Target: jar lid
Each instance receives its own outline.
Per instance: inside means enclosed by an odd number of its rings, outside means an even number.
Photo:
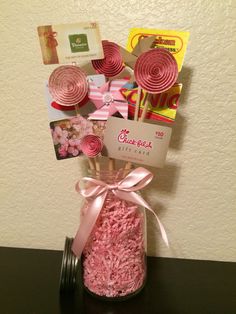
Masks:
[[[63,253],[61,266],[60,281],[60,292],[65,292],[74,290],[76,286],[78,269],[78,259],[74,254],[71,249],[72,244],[74,239],[72,238],[66,237],[65,240],[64,249]]]

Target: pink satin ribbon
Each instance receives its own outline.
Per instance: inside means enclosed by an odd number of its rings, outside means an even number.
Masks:
[[[44,34],[47,39],[47,47],[52,48],[56,48],[54,47],[58,46],[58,43],[56,39],[54,38],[57,36],[57,32],[49,31],[50,32],[45,32]]]
[[[82,196],[88,199],[89,205],[82,222],[77,232],[72,245],[72,250],[79,259],[85,246],[88,238],[91,233],[94,226],[105,201],[108,191],[110,191],[116,196],[121,199],[140,205],[146,208],[153,213],[158,223],[161,233],[162,238],[167,246],[169,246],[168,241],[167,235],[163,226],[157,215],[149,205],[140,195],[135,192],[140,190],[150,183],[153,178],[153,174],[146,169],[141,167],[139,167],[131,172],[123,179],[119,182],[115,184],[108,184],[102,181],[93,178],[85,177],[81,180],[85,183],[88,182],[92,185],[85,189],[80,189],[79,185],[80,181],[76,185],[76,190],[81,193]]]

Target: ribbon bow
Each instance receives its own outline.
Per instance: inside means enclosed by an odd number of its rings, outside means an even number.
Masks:
[[[58,44],[58,43],[55,37],[57,36],[57,32],[49,31],[47,32],[45,32],[44,35],[47,39],[47,47],[50,48],[54,48],[59,45]]]
[[[95,84],[95,83],[89,80],[89,91],[88,96],[90,100],[94,103],[97,109],[96,111],[89,115],[88,119],[93,120],[107,120],[108,117],[113,115],[114,113],[119,112],[126,120],[128,116],[128,104],[127,102],[120,92],[120,89],[129,81],[125,79],[118,79],[120,80],[115,80],[106,83],[99,88]]]
[[[158,223],[161,232],[162,238],[168,247],[168,239],[164,228],[161,222],[158,217],[153,210],[149,205],[139,194],[135,193],[136,191],[140,190],[150,183],[149,182],[153,179],[153,174],[144,168],[140,167],[131,172],[123,179],[117,183],[113,184],[108,184],[102,181],[88,177],[84,177],[82,180],[84,183],[89,182],[90,186],[85,189],[80,189],[79,185],[80,181],[76,185],[76,190],[81,193],[81,195],[88,199],[89,205],[82,222],[78,230],[73,242],[72,246],[72,250],[79,259],[85,246],[88,238],[94,226],[105,201],[108,191],[111,191],[114,195],[123,200],[135,203],[135,204],[140,205],[146,208],[153,213]]]

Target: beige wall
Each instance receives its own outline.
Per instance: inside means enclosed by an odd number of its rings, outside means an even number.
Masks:
[[[79,210],[82,200],[74,191],[74,183],[84,174],[85,163],[75,159],[60,161],[55,160],[48,126],[47,113],[44,97],[44,82],[56,66],[46,66],[42,64],[36,29],[37,25],[54,24],[94,20],[100,23],[102,37],[125,45],[129,27],[145,27],[167,29],[189,30],[191,35],[181,79],[184,84],[184,89],[166,165],[162,170],[155,170],[157,179],[145,193],[146,197],[155,208],[166,228],[171,245],[170,249],[165,248],[160,238],[157,226],[148,214],[149,239],[148,252],[153,255],[188,258],[236,261],[236,192],[235,158],[236,154],[235,135],[236,112],[235,107],[235,58],[236,8],[235,1],[225,0],[183,1],[157,0],[129,1],[85,0],[81,1],[73,0],[64,1],[52,0],[19,1],[1,0],[0,9],[1,20],[0,53],[1,88],[0,92],[1,110],[1,142],[0,166],[1,170],[0,245],[55,249],[62,249],[65,235],[74,235],[79,221]]]

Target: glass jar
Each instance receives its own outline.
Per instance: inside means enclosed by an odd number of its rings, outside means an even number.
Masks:
[[[83,250],[81,259],[82,269],[82,279],[85,290],[94,296],[109,300],[119,300],[126,299],[135,295],[144,287],[146,276],[146,217],[145,208],[117,197],[110,189],[107,193],[107,195],[97,220]],[[120,169],[119,171],[109,171],[91,172],[90,177],[94,178],[113,185],[120,181],[128,174],[127,170]],[[83,223],[83,218],[90,202],[86,200],[81,212],[81,223]]]

